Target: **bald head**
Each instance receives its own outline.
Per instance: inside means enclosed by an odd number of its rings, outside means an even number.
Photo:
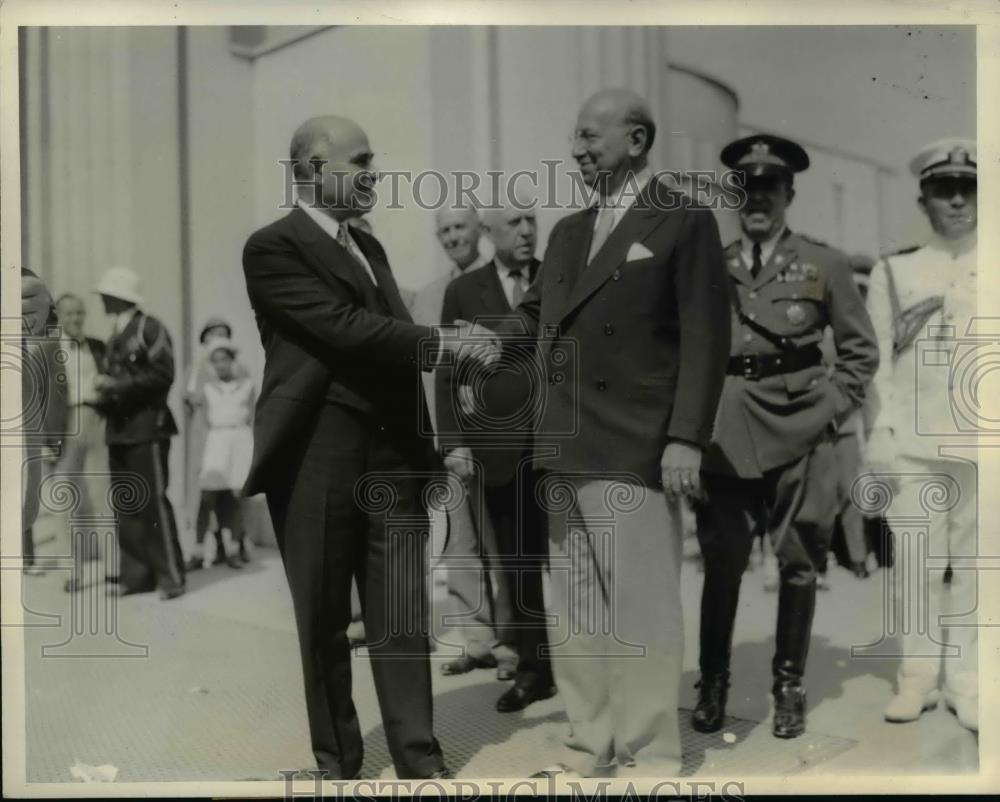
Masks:
[[[595,93],[584,103],[579,112],[574,140],[573,155],[579,165],[585,182],[590,186],[607,182],[609,190],[620,187],[629,171],[638,171],[646,165],[647,156],[655,137],[655,125],[647,102],[633,91],[624,89],[607,89]]]
[[[79,340],[83,337],[83,331],[86,315],[86,309],[83,299],[74,293],[64,293],[56,302],[56,311],[59,323],[67,336]]]
[[[522,197],[508,198],[503,205],[484,210],[483,219],[485,233],[494,245],[495,258],[508,267],[526,267],[534,257],[537,241],[537,226],[534,205]]]
[[[366,133],[356,122],[344,117],[327,115],[310,118],[300,125],[293,134],[289,149],[296,181],[313,184],[314,195],[306,200],[341,220],[368,211],[374,199],[372,191],[376,178],[373,165],[373,156]]]
[[[479,258],[479,238],[482,231],[482,226],[477,210],[471,206],[462,207],[441,207],[436,213],[436,234],[448,256],[459,269],[464,270]]]

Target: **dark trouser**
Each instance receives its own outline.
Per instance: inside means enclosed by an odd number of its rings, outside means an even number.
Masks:
[[[362,767],[363,742],[351,694],[351,656],[346,630],[351,618],[350,599],[352,576],[358,582],[373,676],[389,748],[399,779],[424,778],[444,767],[440,748],[432,732],[432,700],[425,585],[429,520],[421,503],[422,479],[410,472],[406,461],[379,431],[346,409],[328,403],[322,410],[297,466],[290,468],[287,487],[268,492],[267,498],[293,601],[302,658],[306,702],[313,752],[319,769],[328,771],[330,779],[355,777]],[[358,482],[367,475],[378,474],[379,484],[355,496]],[[391,499],[391,510],[374,508]]]
[[[109,444],[109,465],[113,483],[125,482],[135,491],[113,493],[118,519],[118,534],[121,556],[120,580],[125,589],[133,591],[152,590],[157,586],[166,591],[183,587],[185,581],[183,561],[173,509],[167,496],[169,439],[137,444]],[[131,503],[146,496],[144,504]],[[146,488],[134,488],[137,483]]]
[[[510,620],[498,621],[498,643],[512,646],[518,653],[517,681],[530,681],[535,678],[550,682],[552,673],[548,657],[545,653],[547,646],[547,624],[543,594],[542,574],[547,557],[547,521],[535,501],[535,475],[526,467],[506,484],[485,487],[485,504],[496,537],[497,551],[495,569],[511,609]]]
[[[861,470],[861,461],[860,446],[857,435],[852,433],[839,435],[834,446],[837,465],[838,485],[838,520],[849,562],[853,564],[864,563],[868,554],[868,548],[864,520],[860,510],[851,500],[851,489]]]
[[[214,512],[220,529],[229,529],[234,543],[243,539],[244,529],[242,513],[239,499],[233,490],[202,490],[197,519],[196,542],[201,545],[204,541],[208,530],[210,519],[210,514]]]
[[[698,537],[706,565],[701,607],[700,644],[700,667],[703,675],[728,674],[732,637],[742,575],[747,565],[755,532],[763,526],[771,539],[780,568],[779,606],[773,672],[776,681],[799,681],[803,672],[810,638],[817,574],[827,557],[837,505],[835,465],[832,443],[825,441],[799,460],[766,472],[761,479],[745,479],[704,474],[707,502],[698,506]]]

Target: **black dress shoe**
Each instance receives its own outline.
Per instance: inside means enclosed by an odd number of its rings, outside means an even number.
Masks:
[[[129,586],[121,582],[111,584],[106,584],[105,589],[107,594],[113,596],[121,597],[147,593],[151,593],[156,589],[155,585]]]
[[[503,713],[514,712],[522,710],[530,704],[534,702],[550,698],[556,694],[557,689],[550,679],[545,681],[535,681],[528,683],[516,683],[500,696],[496,704],[497,711]]]
[[[183,586],[178,586],[161,590],[159,595],[161,600],[170,600],[178,598],[184,595],[187,589]]]
[[[233,569],[241,570],[244,568],[244,564],[241,558],[237,555],[231,555],[226,558],[226,565]]]
[[[726,673],[716,675],[703,675],[696,686],[699,690],[699,698],[695,709],[692,714],[691,723],[694,730],[704,733],[716,732],[721,729],[724,722],[729,683],[729,678]]]
[[[775,707],[773,723],[773,733],[775,737],[786,739],[798,737],[805,732],[805,718],[806,696],[804,689],[798,684],[781,684],[775,686],[773,690]]]
[[[858,562],[852,564],[850,568],[855,577],[862,579],[869,578],[870,575],[864,562]]]
[[[453,660],[442,664],[441,669],[442,673],[449,676],[467,673],[478,668],[494,668],[497,664],[496,658],[492,654],[488,654],[480,658],[473,657],[469,655],[464,655]]]
[[[185,571],[196,571],[204,568],[204,559],[196,556],[191,556],[185,564]]]

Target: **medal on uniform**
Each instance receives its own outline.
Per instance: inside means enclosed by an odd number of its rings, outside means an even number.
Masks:
[[[787,318],[791,324],[798,326],[804,323],[806,319],[806,315],[805,311],[801,305],[797,303],[794,303],[787,308],[786,313]]]
[[[806,264],[803,268],[803,273],[806,279],[815,280],[818,276],[818,272],[815,266],[810,264]]]

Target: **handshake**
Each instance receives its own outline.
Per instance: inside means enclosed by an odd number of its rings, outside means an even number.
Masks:
[[[500,359],[502,351],[501,341],[498,335],[481,325],[463,320],[456,320],[451,326],[439,326],[441,357],[447,352],[451,355],[451,364],[456,365],[462,362],[472,361],[485,368],[492,366]],[[444,364],[442,359],[438,364]]]

